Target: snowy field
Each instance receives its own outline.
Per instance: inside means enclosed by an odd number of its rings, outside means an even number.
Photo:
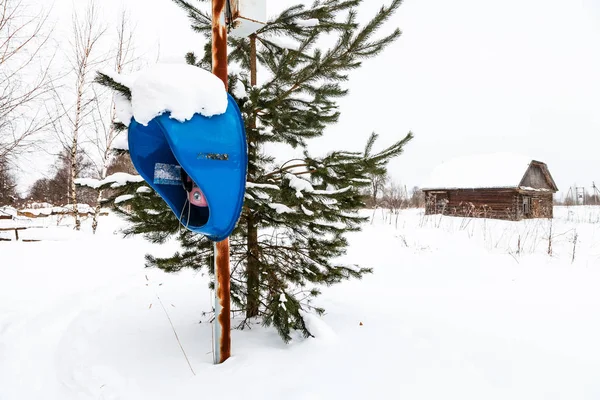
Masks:
[[[422,210],[405,210],[396,217],[380,210],[364,212],[374,218],[361,233],[352,234],[347,259],[375,268],[373,276],[324,289],[318,303],[327,309],[327,315],[308,319],[316,339],[297,339],[285,346],[274,331],[257,325],[250,330],[232,332],[233,357],[220,366],[212,365],[210,316],[211,300],[207,276],[189,270],[174,275],[143,267],[145,253],[170,255],[177,244],[156,246],[137,238],[122,238],[114,233],[122,223],[114,216],[101,217],[98,234],[94,237],[86,220],[83,233],[75,233],[64,218],[60,221],[49,218],[20,233],[22,239],[44,239],[39,242],[0,242],[0,400],[139,399],[351,399],[600,399],[600,207],[555,207],[555,219],[512,222],[422,215]],[[190,371],[169,324],[166,309],[196,375]],[[0,232],[3,237],[13,237],[13,232]]]

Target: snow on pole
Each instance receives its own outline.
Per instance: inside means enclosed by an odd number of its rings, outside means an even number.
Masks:
[[[213,348],[213,360],[216,365],[227,360],[231,354],[230,319],[230,258],[229,237],[219,242],[214,242],[215,300],[215,318],[213,326],[214,331]],[[225,20],[225,6],[226,0],[212,0],[212,73],[221,79],[227,91],[228,84],[227,63],[227,34]]]

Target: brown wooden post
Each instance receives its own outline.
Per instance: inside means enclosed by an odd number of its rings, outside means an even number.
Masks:
[[[258,316],[259,312],[259,297],[260,273],[259,254],[258,231],[258,226],[252,214],[248,212],[247,219],[247,243],[249,255],[247,261],[246,273],[247,277],[247,299],[246,318],[252,318]],[[249,36],[250,42],[250,82],[253,87],[257,84],[257,66],[256,43],[256,33]],[[250,132],[249,141],[254,140],[248,148],[249,160],[256,160],[258,145],[255,140],[256,118],[256,114],[252,113],[249,117],[249,124]],[[248,164],[248,181],[254,181],[256,174],[256,169],[253,162]]]
[[[228,359],[231,353],[230,320],[230,258],[229,237],[222,241],[214,243],[215,291],[215,313],[214,330],[215,334],[214,341],[214,364],[221,363]],[[227,91],[228,86],[227,63],[227,34],[225,22],[225,0],[212,0],[212,72],[222,80]]]

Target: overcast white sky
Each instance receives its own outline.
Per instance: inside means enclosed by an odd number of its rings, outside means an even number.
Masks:
[[[372,130],[380,134],[380,147],[389,144],[411,129],[416,137],[405,149],[405,153],[390,164],[390,174],[397,181],[411,187],[422,183],[436,164],[456,156],[495,151],[518,151],[547,163],[560,189],[566,192],[571,184],[590,186],[594,179],[600,185],[600,137],[600,0],[506,0],[502,2],[486,0],[406,0],[387,28],[400,27],[404,34],[379,57],[365,62],[362,69],[353,72],[349,83],[350,95],[340,101],[342,115],[339,123],[311,145],[314,150],[335,149],[342,145],[351,150],[360,150]],[[169,0],[103,0],[102,5],[104,12],[116,12],[122,5],[130,10],[137,27],[136,40],[152,59],[160,51],[160,60],[179,61],[188,50],[199,52],[202,47],[201,37],[190,30],[185,13]],[[72,0],[55,0],[54,11],[64,18],[58,27],[68,29]],[[298,1],[293,0],[266,0],[271,13]],[[361,12],[365,17],[373,14],[384,1],[368,0]]]

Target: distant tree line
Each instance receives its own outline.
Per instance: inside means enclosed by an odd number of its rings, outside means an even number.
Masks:
[[[34,182],[26,196],[19,196],[16,190],[16,181],[6,162],[0,162],[0,206],[10,205],[17,207],[22,207],[35,203],[46,203],[57,206],[64,206],[70,204],[70,189],[71,185],[70,160],[69,154],[65,151],[58,155],[55,163],[50,170],[51,176],[39,179]],[[114,157],[107,169],[108,175],[118,172],[123,172],[131,174],[137,174],[127,155]],[[95,207],[98,203],[98,191],[86,186],[76,186],[78,202]],[[77,157],[76,177],[95,177],[93,163],[83,154],[79,153]]]
[[[405,185],[392,181],[387,174],[380,175],[370,175],[370,186],[362,192],[365,197],[365,203],[368,208],[384,208],[393,211],[408,208],[423,208],[425,205],[425,197],[422,191],[416,185],[409,189]]]

